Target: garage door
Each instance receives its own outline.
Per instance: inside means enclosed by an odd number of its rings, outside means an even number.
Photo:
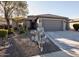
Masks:
[[[46,32],[47,31],[62,31],[63,29],[63,22],[60,20],[43,20],[43,26]]]

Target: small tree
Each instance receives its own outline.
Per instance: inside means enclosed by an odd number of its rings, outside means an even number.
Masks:
[[[3,14],[6,20],[8,26],[8,30],[10,26],[10,18],[12,18],[14,16],[18,15],[18,16],[22,15],[23,16],[27,16],[28,11],[27,6],[27,2],[25,1],[0,1],[0,13]]]

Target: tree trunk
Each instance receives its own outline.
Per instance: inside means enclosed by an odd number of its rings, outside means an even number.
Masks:
[[[10,29],[10,22],[8,18],[6,18],[8,29]]]
[[[4,8],[4,12],[5,10],[4,14],[7,24],[9,30],[10,27],[10,23],[8,14],[9,10],[8,12],[5,6]]]
[[[5,18],[7,23],[8,29],[10,28],[10,23],[9,18],[6,12],[5,14]]]

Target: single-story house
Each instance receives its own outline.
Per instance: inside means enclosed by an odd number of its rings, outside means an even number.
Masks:
[[[18,25],[23,25],[23,23],[26,18],[24,17],[18,16],[13,18],[12,19],[12,27],[15,27],[13,28],[20,26]]]
[[[5,18],[1,16],[0,17],[0,29],[5,28],[7,28],[7,23]],[[10,21],[10,28],[11,26],[11,19]]]
[[[79,19],[71,19],[73,20],[69,21],[69,26],[71,30],[74,30],[73,24],[79,24]]]
[[[69,22],[68,24],[69,20],[69,19],[70,18],[61,16],[49,14],[42,14],[40,15],[29,15],[27,18],[25,24],[27,22],[28,23],[27,20],[34,20],[37,16],[38,18],[38,20],[42,23],[42,27],[43,26],[45,31],[62,31],[70,29],[69,28]],[[27,24],[27,25],[28,25],[29,24]]]
[[[6,18],[4,18],[0,16],[0,25],[4,25],[5,24],[6,26],[7,23],[5,19]]]

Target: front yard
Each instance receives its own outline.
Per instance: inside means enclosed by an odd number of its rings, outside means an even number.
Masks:
[[[40,55],[45,54],[53,52],[60,51],[60,49],[53,43],[52,43],[47,37],[46,42],[47,43],[43,44],[43,51],[41,52],[39,48],[37,43],[33,42],[29,37],[29,36],[24,35],[26,34],[16,34],[14,37],[14,35],[9,37],[8,42],[8,47],[7,47],[4,49],[0,50],[0,56],[13,57],[22,57],[26,56],[26,57]]]

